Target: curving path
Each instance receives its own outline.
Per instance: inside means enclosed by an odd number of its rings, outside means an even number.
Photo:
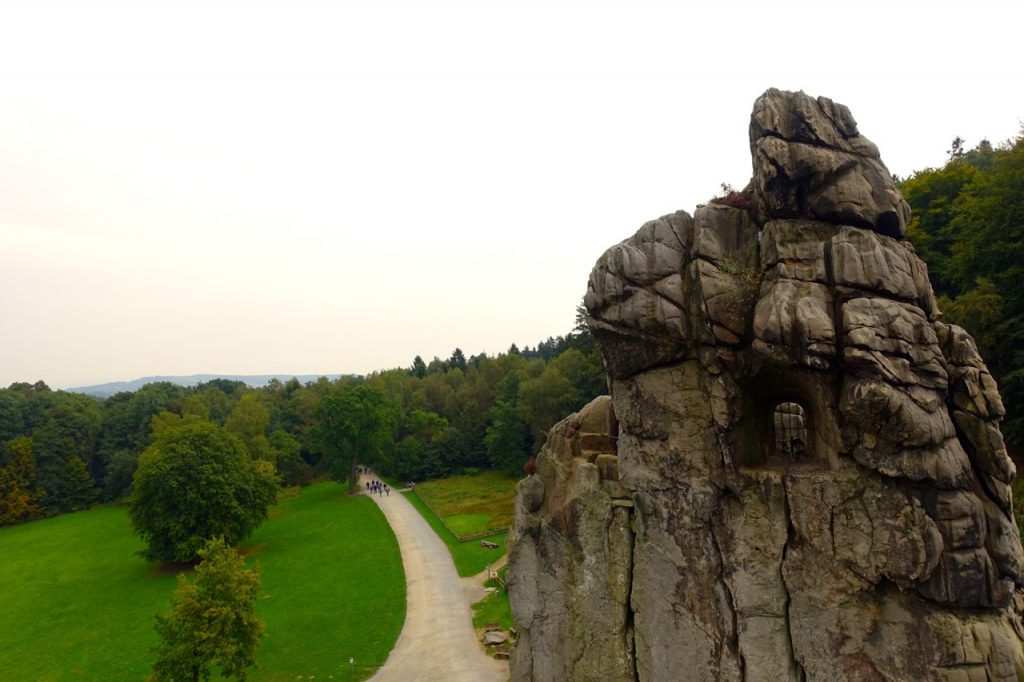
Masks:
[[[446,547],[418,512],[402,494],[393,490],[389,496],[371,495],[385,515],[398,540],[406,576],[407,592],[407,613],[404,625],[395,647],[384,664],[372,678],[370,682],[505,682],[508,678],[508,665],[486,656],[472,626],[472,615],[463,581],[458,576],[452,559]],[[360,478],[360,485],[365,492],[365,478]]]

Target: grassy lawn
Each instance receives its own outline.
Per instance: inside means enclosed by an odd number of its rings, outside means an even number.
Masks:
[[[132,534],[125,507],[105,507],[0,530],[0,680],[142,680],[148,673],[156,638],[153,628],[153,612],[167,611],[176,582],[174,570],[160,570],[133,554],[143,546]],[[382,514],[369,498],[345,496],[335,483],[314,485],[273,507],[270,518],[241,549],[262,569],[262,596],[256,607],[267,628],[251,680],[331,679],[365,679],[385,660],[403,625],[405,612],[404,574],[396,541]],[[348,656],[356,658],[354,675],[349,671]]]
[[[491,531],[500,531],[509,528],[512,523],[512,506],[516,483],[520,477],[509,476],[496,471],[485,471],[477,474],[457,476],[423,482],[414,489],[421,499],[442,518],[450,528],[463,537]]]
[[[349,655],[355,659],[355,679],[363,679],[384,663],[401,630],[405,617],[405,579],[397,542],[380,509],[366,496],[349,497],[338,484],[328,483],[307,487],[298,498],[281,503],[276,514],[254,533],[248,545],[261,568],[263,596],[257,609],[267,626],[259,657],[260,668],[249,677],[253,680],[294,680],[300,675],[325,679],[332,674],[335,680],[353,679],[348,664]]]
[[[480,601],[472,605],[473,613],[473,624],[475,628],[480,628],[489,623],[498,623],[503,630],[509,630],[513,625],[510,605],[507,593],[502,584],[494,580],[486,580],[485,586],[495,588],[495,591],[489,594]],[[507,571],[507,566],[502,568],[499,572],[503,579]]]
[[[478,540],[462,542],[447,529],[414,492],[405,492],[406,497],[427,521],[446,545],[453,558],[458,574],[462,577],[475,575],[486,569],[487,565],[496,562],[505,552],[505,542],[507,533],[503,532],[487,537],[488,541],[499,545],[498,549],[488,549],[481,546]]]
[[[49,680],[141,680],[149,671],[151,659],[148,649],[157,643],[152,618],[158,607],[164,608],[176,584],[174,574],[153,571],[151,564],[133,554],[144,546],[132,535],[126,508],[105,507],[0,530],[0,594],[0,633],[0,679]]]

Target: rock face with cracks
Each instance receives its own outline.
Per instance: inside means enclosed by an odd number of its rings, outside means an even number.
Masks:
[[[611,391],[552,428],[533,475],[518,484],[508,584],[520,638],[511,658],[513,681],[614,680],[1016,680],[1024,678],[1024,554],[1012,514],[1010,486],[1015,473],[998,428],[1004,410],[994,382],[966,331],[942,322],[924,265],[902,237],[910,212],[871,143],[859,135],[849,110],[826,99],[769,89],[755,104],[750,128],[755,177],[744,195],[655,219],[602,256],[592,272],[585,301],[591,330],[604,355]]]

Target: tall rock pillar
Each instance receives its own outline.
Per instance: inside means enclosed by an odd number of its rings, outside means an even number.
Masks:
[[[514,618],[523,632],[513,655],[513,680],[548,680],[1017,680],[1024,677],[1024,553],[1012,513],[1010,487],[1015,472],[998,429],[1004,410],[994,382],[966,331],[942,321],[923,263],[903,239],[911,213],[873,145],[859,133],[849,109],[826,98],[771,89],[756,100],[751,118],[752,183],[743,191],[651,222],[601,256],[591,275],[585,300],[592,332],[604,355],[612,393],[554,427],[538,460],[538,473],[519,484],[509,579]]]

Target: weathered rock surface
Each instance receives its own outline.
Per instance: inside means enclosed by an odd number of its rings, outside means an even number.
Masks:
[[[890,236],[903,237],[910,218],[910,209],[881,160],[876,146],[858,132],[857,125],[848,108],[825,97],[812,98],[801,92],[795,93],[769,89],[756,101],[751,119],[750,140],[754,163],[755,196],[761,215],[770,218],[810,218],[828,222],[869,228]]]
[[[518,484],[508,586],[520,638],[512,657],[512,680],[1024,680],[1024,553],[1012,513],[1010,488],[1015,472],[998,427],[1004,410],[995,384],[966,331],[941,321],[924,265],[900,238],[910,214],[872,144],[859,135],[847,109],[826,99],[770,90],[756,102],[751,125],[756,213],[715,203],[652,221],[601,257],[592,274],[585,299],[592,331],[605,357],[612,392],[555,426],[538,459],[538,473]]]
[[[538,462],[538,472],[518,484],[515,506],[515,526],[519,539],[510,549],[509,590],[517,593],[512,616],[522,631],[513,655],[518,679],[554,680],[633,679],[632,640],[628,607],[633,541],[629,510],[632,500],[620,499],[618,481],[604,476],[616,473],[615,441],[618,431],[608,396],[597,399],[553,428]]]

